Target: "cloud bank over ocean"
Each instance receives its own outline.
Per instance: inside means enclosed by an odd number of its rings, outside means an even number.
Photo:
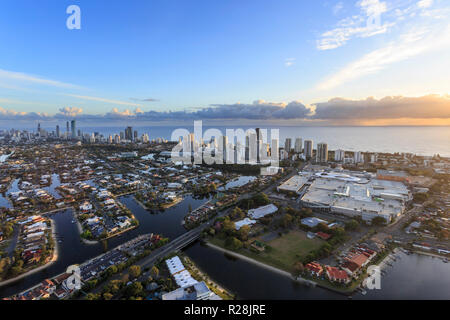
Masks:
[[[322,102],[307,106],[297,100],[288,103],[280,102],[268,102],[261,100],[248,104],[243,103],[227,104],[216,104],[190,111],[158,111],[150,110],[146,111],[139,107],[133,110],[114,108],[109,112],[102,114],[89,114],[83,113],[83,109],[74,106],[60,108],[56,114],[33,112],[18,112],[0,106],[0,120],[45,121],[50,121],[76,119],[81,121],[94,122],[112,122],[120,120],[133,121],[182,121],[205,120],[304,120],[312,122],[326,120],[367,120],[408,118],[413,119],[450,119],[450,95],[429,95],[420,97],[406,97],[400,96],[377,99],[370,97],[364,100],[353,100],[341,98],[333,98],[326,102]]]

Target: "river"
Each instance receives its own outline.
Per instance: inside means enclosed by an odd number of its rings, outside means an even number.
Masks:
[[[188,196],[181,202],[175,206],[168,209],[161,213],[151,214],[137,203],[132,195],[118,197],[118,200],[128,207],[139,221],[139,227],[103,242],[91,245],[86,244],[80,240],[79,232],[76,224],[71,222],[74,218],[72,209],[66,210],[52,214],[51,217],[56,225],[57,239],[62,241],[59,245],[59,256],[56,262],[43,270],[30,275],[27,277],[11,284],[0,287],[0,297],[5,297],[15,294],[35,285],[40,282],[48,278],[52,277],[65,271],[68,265],[79,264],[140,235],[151,233],[159,234],[170,239],[174,239],[187,231],[181,224],[188,210],[190,204],[194,209],[205,203],[208,199],[199,200]]]
[[[349,299],[345,296],[319,287],[312,288],[298,283],[290,278],[274,272],[252,263],[229,256],[218,250],[208,247],[197,242],[185,249],[185,253],[205,272],[220,285],[237,295],[237,299],[278,300],[330,299]],[[444,263],[441,259],[417,254],[407,255],[403,253],[398,253],[399,259],[393,262],[393,266],[386,269],[386,274],[381,277],[381,290],[369,290],[365,296],[360,293],[353,294],[352,299],[450,299],[450,264]]]
[[[35,285],[43,280],[64,272],[69,265],[81,263],[140,235],[153,232],[174,239],[186,231],[181,223],[190,206],[195,208],[205,203],[207,199],[198,200],[188,196],[179,204],[160,213],[152,214],[138,204],[132,195],[119,197],[119,200],[131,210],[140,223],[139,227],[102,243],[87,245],[80,240],[79,234],[76,224],[72,223],[73,217],[73,210],[66,210],[56,213],[51,216],[56,225],[57,239],[61,240],[58,261],[45,269],[7,286],[0,287],[0,297],[9,296]],[[185,249],[185,253],[204,271],[213,279],[236,295],[240,299],[347,299],[347,297],[322,288],[313,288],[302,285],[287,277],[251,263],[231,257],[220,251],[202,245],[198,241]],[[365,296],[359,293],[354,295],[352,299],[450,299],[450,264],[445,264],[440,259],[416,254],[408,256],[403,253],[398,253],[399,259],[393,263],[393,267],[388,268],[386,274],[382,276],[381,290],[369,290]],[[8,193],[18,187],[15,180],[12,187]]]

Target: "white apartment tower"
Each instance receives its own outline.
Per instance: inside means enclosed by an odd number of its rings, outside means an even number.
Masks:
[[[341,149],[339,149],[335,151],[335,161],[339,162],[344,161],[345,155],[345,151]]]

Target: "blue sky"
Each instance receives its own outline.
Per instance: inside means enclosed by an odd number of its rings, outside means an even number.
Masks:
[[[124,1],[4,0],[0,4],[0,120],[50,120],[56,115],[70,117],[109,116],[108,118],[132,117],[144,120],[158,120],[155,114],[173,111],[181,118],[186,113],[199,112],[208,119],[210,109],[218,118],[222,111],[236,110],[245,107],[249,114],[259,111],[262,115],[254,119],[270,119],[274,112],[284,120],[295,119],[313,121],[316,108],[331,110],[321,121],[336,122],[334,110],[342,111],[342,101],[334,105],[335,97],[344,98],[346,111],[356,101],[360,107],[371,108],[366,97],[375,97],[377,111],[391,108],[383,98],[388,96],[423,99],[431,94],[439,95],[432,119],[448,119],[450,59],[449,13],[450,5],[446,0],[394,0],[322,1],[294,0],[202,1],[198,0]],[[74,3],[81,8],[81,30],[69,30],[66,26],[66,8]],[[369,18],[380,16],[379,22],[368,24]],[[371,112],[365,112],[365,120],[372,118]],[[398,99],[397,104],[403,104],[405,100]]]

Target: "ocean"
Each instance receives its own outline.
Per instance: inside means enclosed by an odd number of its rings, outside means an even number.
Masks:
[[[295,144],[295,138],[300,137],[304,140],[307,139],[313,140],[315,146],[322,141],[328,143],[329,150],[343,149],[347,151],[378,152],[399,153],[413,153],[419,155],[431,156],[439,153],[441,156],[450,157],[450,126],[434,127],[419,127],[415,126],[407,127],[397,127],[393,126],[381,127],[311,127],[305,126],[301,127],[287,126],[267,126],[261,126],[261,129],[267,129],[268,133],[272,129],[279,129],[280,146],[284,146],[284,142],[286,138],[292,138],[292,144]],[[140,126],[133,127],[133,130],[137,130],[139,135],[147,133],[151,139],[160,137],[166,139],[171,140],[172,133],[175,129],[184,128],[193,133],[193,125],[191,126]],[[125,127],[103,127],[99,128],[89,127],[79,127],[84,132],[98,132],[106,136],[124,131]],[[207,130],[213,128],[220,130],[224,135],[227,129],[241,129],[245,130],[256,127],[240,126],[215,127],[203,126],[203,133]]]

